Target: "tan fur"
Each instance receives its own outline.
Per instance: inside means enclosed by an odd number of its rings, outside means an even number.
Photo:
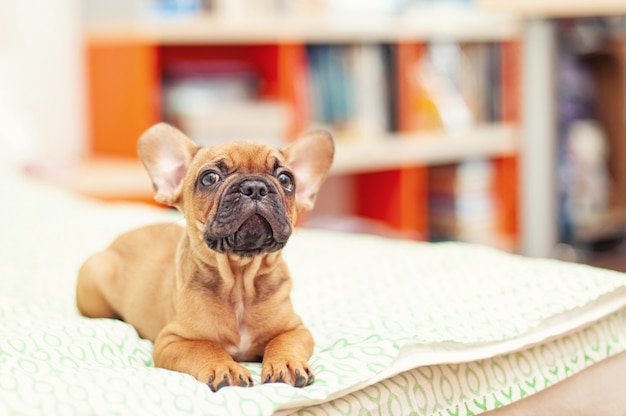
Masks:
[[[155,186],[156,200],[178,208],[184,215],[187,225],[161,224],[141,228],[121,235],[105,250],[90,257],[79,270],[77,289],[77,306],[84,316],[99,318],[119,318],[133,325],[141,336],[154,341],[154,361],[156,366],[189,373],[215,390],[227,385],[252,386],[250,373],[235,361],[262,360],[262,382],[283,382],[300,387],[312,382],[313,374],[308,362],[313,350],[313,338],[294,310],[290,299],[291,279],[282,255],[282,246],[258,253],[256,236],[271,226],[272,239],[286,239],[294,226],[298,212],[309,210],[332,162],[334,150],[331,136],[324,132],[313,132],[296,141],[282,152],[264,145],[245,142],[228,143],[206,148],[197,147],[179,131],[165,124],[159,124],[148,130],[139,140],[140,156]],[[255,208],[266,221],[255,220],[242,224],[239,233],[252,241],[242,245],[234,238],[211,249],[204,234],[221,233],[239,221],[237,213],[249,212],[239,208],[240,200]],[[206,188],[199,179],[208,171],[219,172],[220,181]],[[295,190],[282,186],[278,177],[282,171],[295,175]],[[262,200],[255,192],[264,193],[249,183],[267,183],[268,195]]]

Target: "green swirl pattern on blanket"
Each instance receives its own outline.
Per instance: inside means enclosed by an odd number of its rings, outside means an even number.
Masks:
[[[509,403],[547,387],[600,360],[626,349],[626,280],[623,274],[545,260],[530,260],[481,247],[458,244],[423,244],[300,230],[290,241],[286,254],[294,280],[293,303],[313,333],[317,345],[311,362],[317,376],[314,384],[301,390],[280,384],[260,385],[260,364],[248,363],[257,384],[252,388],[226,388],[214,393],[190,376],[152,367],[151,343],[139,338],[132,327],[115,320],[91,320],[78,316],[73,304],[74,273],[87,254],[106,245],[112,236],[130,226],[160,219],[179,221],[179,217],[148,209],[93,205],[43,188],[24,196],[26,200],[22,206],[1,208],[3,236],[20,235],[25,228],[38,232],[38,247],[18,239],[2,238],[0,272],[0,414],[229,414],[264,415],[278,411],[320,415],[371,412],[398,414],[409,407],[417,414],[475,414]],[[575,319],[580,311],[598,311],[591,322]],[[55,221],[41,215],[41,205]],[[543,339],[568,332],[547,343]]]
[[[33,331],[21,316],[26,312],[35,317],[39,314],[16,306],[17,316],[12,319],[4,314],[5,322],[19,325],[24,336],[2,342],[0,390],[0,414],[180,414],[270,414],[278,402],[293,398],[292,389],[285,386],[259,386],[243,393],[237,388],[222,390],[216,395],[189,377],[146,366],[151,362],[149,342],[138,339],[131,329],[120,323],[105,321],[87,322],[83,319],[42,314],[40,324],[50,324]],[[553,384],[593,363],[622,350],[625,344],[623,329],[626,322],[626,315],[622,310],[602,320],[594,327],[547,344],[490,359],[452,365],[433,365],[402,373],[382,382],[316,407],[299,410],[298,415],[355,414],[364,409],[381,414],[402,414],[402,410],[413,409],[419,414],[475,414],[518,400]],[[59,318],[67,322],[64,329],[58,323]]]
[[[398,415],[402,414],[447,416],[456,415],[476,415],[516,401],[542,390],[576,373],[594,363],[626,349],[624,330],[626,323],[626,311],[619,311],[603,319],[593,326],[550,342],[519,351],[488,359],[452,364],[431,365],[404,372],[358,391],[320,405],[299,410],[297,415],[326,415],[381,414]]]
[[[215,394],[189,376],[151,367],[151,344],[139,338],[132,327],[118,321],[85,319],[73,312],[59,311],[40,305],[7,299],[0,305],[0,413],[53,414],[117,413],[210,414],[234,412],[244,414],[269,414],[282,407],[300,407],[337,398],[314,409],[301,409],[301,414],[349,413],[361,406],[374,406],[386,395],[393,395],[390,406],[408,403],[427,414],[474,414],[508,403],[547,386],[591,364],[624,349],[624,312],[616,312],[592,327],[549,344],[489,359],[460,364],[423,366],[344,397],[347,392],[385,370],[406,345],[440,346],[441,351],[510,339],[522,335],[552,316],[577,308],[624,284],[622,275],[579,266],[509,256],[488,249],[455,244],[411,244],[304,231],[294,241],[288,254],[291,264],[297,258],[303,260],[292,267],[297,282],[293,300],[316,337],[316,350],[311,362],[318,376],[314,385],[301,390],[284,385],[260,385],[260,365],[249,364],[258,385],[251,389],[227,388]],[[343,247],[356,247],[340,264],[323,264],[322,259],[334,249],[327,244],[334,239]],[[420,364],[419,354],[414,360],[416,366]]]

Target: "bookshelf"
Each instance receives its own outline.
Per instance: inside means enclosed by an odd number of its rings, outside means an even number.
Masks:
[[[392,64],[387,69],[395,82],[393,125],[391,129],[363,134],[355,133],[337,134],[337,153],[332,175],[351,178],[352,188],[350,195],[341,195],[353,200],[354,214],[382,222],[392,228],[410,235],[428,236],[428,166],[462,161],[473,158],[490,158],[495,170],[491,193],[498,202],[497,220],[499,232],[514,243],[517,231],[517,201],[518,109],[516,96],[519,86],[515,65],[518,61],[520,28],[517,20],[506,15],[432,10],[426,13],[370,19],[338,19],[319,17],[281,19],[266,17],[251,21],[210,16],[200,16],[171,21],[136,21],[119,24],[91,24],[85,30],[91,124],[91,152],[94,158],[135,157],[135,140],[147,126],[163,119],[163,104],[166,99],[163,80],[180,62],[225,61],[242,63],[260,79],[257,94],[261,99],[285,103],[291,115],[285,130],[285,140],[308,128],[313,120],[309,91],[303,91],[302,85],[306,85],[312,50],[319,46],[328,49],[366,45],[385,45],[393,50]],[[498,59],[503,71],[500,82],[505,86],[496,91],[502,110],[497,119],[480,120],[468,127],[451,132],[416,123],[414,103],[421,98],[409,71],[424,55],[427,45],[433,42],[457,42],[465,44],[496,44],[500,46]]]

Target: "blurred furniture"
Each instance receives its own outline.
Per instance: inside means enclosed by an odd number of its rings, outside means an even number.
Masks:
[[[491,158],[495,172],[489,190],[495,205],[494,226],[497,230],[497,244],[513,250],[517,240],[518,71],[519,55],[519,29],[514,19],[462,10],[360,19],[335,19],[321,16],[305,17],[242,19],[201,15],[169,20],[135,20],[129,23],[103,23],[87,25],[86,36],[91,141],[91,151],[94,157],[111,156],[135,157],[135,143],[141,132],[151,124],[164,118],[164,83],[168,75],[189,64],[199,66],[207,62],[236,62],[252,70],[259,79],[258,94],[260,99],[286,103],[290,113],[285,142],[314,123],[306,91],[310,67],[309,47],[319,45],[387,45],[393,53],[388,64],[392,71],[390,83],[395,83],[389,104],[394,110],[391,130],[337,136],[337,155],[333,174],[350,182],[349,191],[330,198],[349,198],[350,214],[379,221],[405,235],[424,239],[428,237],[428,165],[454,163],[475,158]],[[421,121],[415,110],[422,91],[415,74],[429,42],[456,42],[464,44],[497,44],[499,60],[494,102],[501,103],[502,110],[496,119],[476,123],[457,132],[432,128]]]
[[[523,86],[521,123],[522,129],[520,175],[523,180],[520,185],[520,252],[534,256],[549,256],[559,240],[558,228],[557,145],[558,133],[556,99],[557,87],[556,74],[559,69],[556,60],[556,19],[601,16],[626,16],[626,2],[615,0],[603,0],[590,2],[478,0],[477,5],[483,9],[514,13],[524,18],[523,29],[522,80]],[[604,59],[591,64],[598,93],[598,117],[606,130],[609,146],[609,168],[614,184],[610,198],[611,208],[605,222],[604,228],[620,229],[623,233],[626,207],[626,131],[624,117],[625,86],[624,81],[624,38],[616,47],[602,53]],[[610,68],[616,64],[618,68]]]

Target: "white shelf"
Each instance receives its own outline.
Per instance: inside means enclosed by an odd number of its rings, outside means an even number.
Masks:
[[[459,161],[467,158],[484,156],[488,157],[514,155],[518,152],[517,128],[509,125],[494,124],[476,128],[459,135],[449,136],[442,132],[425,133],[406,135],[394,135],[370,141],[355,141],[337,140],[336,145],[336,155],[330,175],[336,175],[372,172],[417,165],[429,165]],[[43,172],[39,175],[47,181],[87,196],[111,200],[125,200],[132,199],[150,200],[154,191],[147,174],[139,160],[109,157],[96,157],[83,160],[75,165],[52,172]]]
[[[519,149],[518,130],[514,125],[500,124],[483,125],[455,135],[447,134],[443,132],[428,132],[416,134],[394,134],[382,139],[367,141],[360,141],[338,140],[336,144],[336,156],[330,173],[334,175],[360,173],[386,170],[403,167],[439,164],[457,162],[468,158],[479,157],[494,157],[516,155]]]
[[[599,16],[626,15],[626,1],[622,0],[580,0],[576,1],[568,0],[477,0],[477,6],[483,10],[502,11],[512,13],[529,18],[551,18],[574,17]]]
[[[104,156],[90,157],[78,161],[70,166],[39,172],[35,175],[50,183],[70,190],[85,196],[107,200],[142,200],[147,201],[151,200],[154,193],[152,185],[148,175],[140,161],[136,159]]]
[[[418,12],[407,13],[401,16],[385,16],[350,18],[343,16],[310,17],[280,16],[250,18],[229,18],[204,15],[169,21],[135,21],[123,23],[91,23],[85,28],[88,41],[95,43],[153,42],[160,44],[227,44],[244,43],[249,44],[272,43],[351,43],[441,40],[476,41],[492,41],[516,38],[520,32],[519,21],[507,14],[478,12],[472,9],[431,8]]]

